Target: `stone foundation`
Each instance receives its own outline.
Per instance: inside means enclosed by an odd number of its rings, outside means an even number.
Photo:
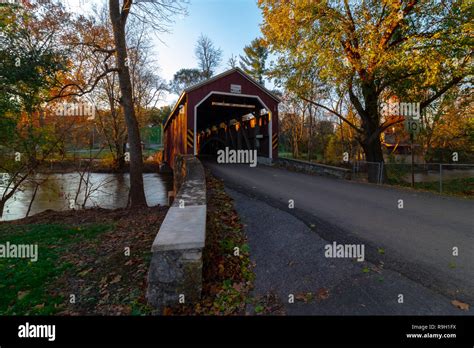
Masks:
[[[148,275],[147,300],[151,305],[159,310],[166,306],[170,306],[197,301],[201,298],[202,282],[202,253],[205,243],[206,219],[206,191],[204,170],[199,160],[192,156],[180,156],[175,162],[176,167],[174,172],[176,197],[166,216],[154,241],[152,247],[153,253]]]
[[[277,166],[285,168],[291,170],[311,174],[334,177],[342,179],[351,179],[351,172],[349,169],[332,166],[321,164],[314,163],[298,160],[283,158],[281,157],[273,161]]]

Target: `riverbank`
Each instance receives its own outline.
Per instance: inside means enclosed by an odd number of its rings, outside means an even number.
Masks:
[[[152,313],[145,300],[146,278],[151,255],[150,247],[167,211],[168,207],[158,206],[149,208],[135,209],[92,209],[58,212],[50,210],[25,219],[6,222],[0,222],[0,244],[38,245],[38,258],[36,262],[22,258],[0,258],[0,315],[142,315]]]
[[[127,207],[129,195],[129,173],[101,173],[89,172],[83,173],[73,172],[71,173],[37,174],[31,175],[18,191],[7,201],[1,221],[13,220],[35,215],[49,209],[57,211],[97,207],[108,209],[115,209]],[[143,179],[146,198],[149,206],[168,205],[168,192],[173,190],[173,178],[170,173],[143,173]],[[0,189],[0,195],[4,192]]]
[[[0,283],[0,315],[147,315],[156,313],[147,305],[145,297],[146,278],[151,256],[150,247],[169,208],[159,206],[138,210],[118,209],[114,210],[92,209],[58,212],[49,210],[24,219],[0,223],[0,244],[13,244],[38,245],[38,258],[36,262],[20,258],[0,259],[0,279],[5,280]],[[253,266],[250,260],[247,239],[231,198],[225,192],[223,183],[207,173],[206,178],[208,205],[206,244],[203,255],[203,289],[201,302],[164,309],[164,315],[246,315],[247,304],[254,301],[249,296],[254,277]]]

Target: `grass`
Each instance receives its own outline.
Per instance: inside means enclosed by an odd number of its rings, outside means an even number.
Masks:
[[[294,158],[292,153],[290,152],[279,152],[278,156],[284,158],[301,160],[302,161],[308,161],[308,154],[305,152],[300,153],[300,155],[296,158]],[[311,157],[311,161],[316,162],[324,162],[324,157],[319,153],[313,153]]]
[[[48,290],[47,284],[52,283],[68,270],[75,267],[72,263],[59,261],[61,256],[71,244],[96,239],[98,235],[111,229],[110,225],[94,224],[80,228],[55,224],[40,224],[23,226],[5,225],[0,225],[0,244],[38,244],[38,258],[36,262],[30,259],[16,258],[0,259],[0,315],[33,314],[53,314],[59,311],[65,299],[60,296],[53,296]]]
[[[152,312],[145,299],[146,279],[151,256],[150,247],[168,208],[160,206],[136,210],[132,209],[93,209],[59,212],[47,211],[22,220],[0,223],[0,244],[38,244],[38,260],[15,258],[0,258],[0,315],[146,315]]]
[[[474,197],[474,178],[461,178],[457,179],[454,179],[443,181],[442,186],[442,193],[444,194],[460,196],[469,197]],[[424,191],[440,192],[439,182],[422,182],[420,183],[415,183],[415,189],[426,190]],[[411,187],[411,183],[399,182],[398,185],[406,187]]]

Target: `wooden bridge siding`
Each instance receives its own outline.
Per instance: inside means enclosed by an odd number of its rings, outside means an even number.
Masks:
[[[165,131],[165,142],[166,160],[173,169],[174,167],[174,159],[177,154],[186,154],[186,147],[187,115],[187,108],[185,102],[184,106],[184,112],[180,113],[177,109],[176,114],[168,126]]]

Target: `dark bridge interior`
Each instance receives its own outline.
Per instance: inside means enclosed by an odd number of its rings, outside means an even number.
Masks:
[[[269,137],[268,126],[270,118],[269,114],[264,105],[256,97],[250,97],[230,95],[213,94],[197,107],[197,139],[199,154],[215,155],[219,149],[227,148],[237,150],[257,150],[258,156],[269,156]]]

